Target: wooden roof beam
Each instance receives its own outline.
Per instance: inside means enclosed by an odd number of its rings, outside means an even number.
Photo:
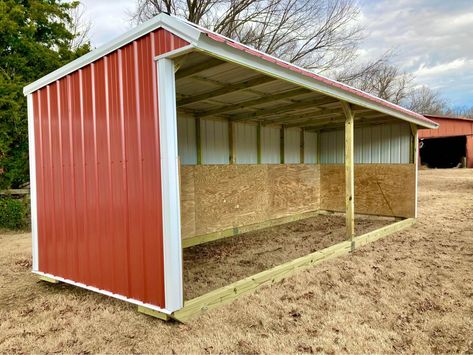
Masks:
[[[207,111],[203,111],[197,114],[201,117],[205,117],[223,114],[224,113],[240,109],[244,109],[252,106],[256,106],[274,101],[281,100],[297,96],[304,94],[310,93],[310,90],[302,88],[292,90],[277,94],[273,95],[267,95],[257,99],[254,99],[242,102],[232,105],[227,105],[220,108]]]
[[[326,109],[313,113],[309,113],[300,117],[299,119],[295,119],[295,123],[290,117],[288,121],[294,123],[290,123],[286,126],[291,127],[298,127],[309,126],[315,123],[315,124],[319,123],[323,119],[328,119],[329,123],[345,113],[339,109]],[[361,108],[357,110],[352,111],[357,114],[362,114],[368,112],[372,112],[372,110]],[[307,118],[306,120],[300,121],[300,118]]]
[[[252,120],[266,116],[270,115],[274,115],[275,113],[280,114],[298,109],[305,109],[313,107],[315,108],[318,106],[335,102],[336,100],[332,98],[323,98],[325,99],[296,102],[289,105],[266,109],[260,110],[256,112],[250,113],[245,113],[234,115],[229,115],[228,119],[232,121]],[[272,119],[267,121],[272,123]]]
[[[219,59],[213,58],[209,59],[208,59],[203,62],[189,67],[184,69],[179,69],[175,74],[175,80],[178,80],[186,78],[190,76],[195,75],[208,69],[228,63]]]
[[[321,131],[321,130],[325,131],[339,129],[344,127],[345,121],[345,117],[339,119],[328,122],[319,122],[318,124],[314,124],[303,128],[308,131]],[[395,121],[395,118],[390,117],[383,114],[379,116],[368,120],[355,117],[356,126],[357,128],[386,123],[393,122]]]
[[[264,84],[277,80],[275,78],[267,76],[259,76],[244,81],[232,84],[225,85],[218,89],[208,92],[185,98],[181,99],[177,101],[177,106],[182,106],[212,98],[243,90]]]

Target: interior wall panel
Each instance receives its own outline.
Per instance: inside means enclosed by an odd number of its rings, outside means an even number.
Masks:
[[[181,165],[195,165],[197,162],[196,135],[196,120],[192,117],[187,116],[183,115],[178,115],[178,119],[177,123],[178,129],[178,148]]]
[[[188,43],[162,29],[158,29],[33,93],[33,111],[38,209],[38,251],[39,271],[159,307],[165,307],[164,285],[159,136],[157,90],[155,56],[184,46]]]
[[[300,163],[300,128],[292,128],[290,129],[285,129],[284,134],[284,141],[285,139],[284,145],[285,163],[290,164],[295,164]]]
[[[261,159],[263,164],[280,164],[280,129],[277,127],[266,127],[262,126],[261,129],[261,151],[262,157]]]
[[[304,131],[304,163],[307,164],[313,164],[317,163],[317,134],[316,132]]]
[[[233,164],[229,165],[207,165],[185,166],[181,169],[181,193],[182,238],[187,238],[195,236],[247,225],[319,209],[320,203],[320,192],[319,165],[313,164]]]
[[[401,217],[408,218],[414,217],[415,209],[416,169],[414,164],[355,164],[355,213]],[[320,166],[320,205],[321,209],[344,212],[345,208],[345,168],[343,164],[328,164]]]
[[[362,164],[376,163],[395,164],[405,164],[409,163],[411,136],[409,125],[404,123],[396,123],[355,128],[354,137],[354,147],[355,145],[354,157],[355,163]],[[320,158],[322,164],[340,164],[344,162],[344,130],[321,132],[320,137],[321,142],[320,147]]]
[[[228,121],[212,120],[200,119],[201,129],[202,162],[202,164],[229,164],[229,144]]]
[[[236,164],[257,164],[257,126],[255,125],[240,123],[236,123],[234,127],[236,155]]]

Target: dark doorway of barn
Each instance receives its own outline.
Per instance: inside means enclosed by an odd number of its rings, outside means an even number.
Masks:
[[[437,138],[421,140],[420,148],[420,153],[421,163],[428,166],[430,168],[447,168],[460,167],[462,160],[462,158],[466,156],[466,136],[460,136],[458,137]]]

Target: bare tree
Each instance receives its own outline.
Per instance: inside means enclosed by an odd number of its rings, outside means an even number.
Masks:
[[[137,0],[137,8],[132,17],[133,22],[142,22],[162,12],[173,14],[209,28],[228,37],[285,60],[319,72],[340,68],[353,60],[358,45],[362,37],[362,29],[355,21],[359,14],[359,8],[355,0],[196,0]]]
[[[70,44],[71,49],[74,50],[81,47],[85,44],[90,42],[90,38],[89,36],[92,25],[91,21],[85,18],[85,9],[83,4],[79,3],[76,7],[70,9],[68,14],[70,18],[70,22],[67,23],[69,31],[73,34],[73,38]]]
[[[454,117],[460,117],[473,118],[473,106],[469,107],[465,106],[463,107],[449,108],[445,113],[446,115]]]
[[[347,84],[386,100],[396,104],[402,104],[409,96],[412,90],[413,75],[402,71],[396,66],[390,63],[393,53],[388,50],[381,58],[365,63],[352,65],[351,67],[340,72],[336,75],[336,79]]]
[[[404,105],[409,109],[422,114],[440,114],[438,115],[446,114],[448,110],[448,105],[446,100],[442,98],[439,92],[433,90],[426,86],[421,86],[421,87],[414,89],[410,92],[406,101]]]

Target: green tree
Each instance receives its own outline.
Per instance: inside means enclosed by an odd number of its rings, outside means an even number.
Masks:
[[[79,45],[73,41],[80,35],[73,27],[75,23],[72,14],[79,5],[79,1],[65,2],[54,0],[0,0],[0,188],[15,188],[29,181],[27,119],[26,99],[23,95],[22,90],[24,86],[84,54],[90,50],[90,43],[86,42]]]

